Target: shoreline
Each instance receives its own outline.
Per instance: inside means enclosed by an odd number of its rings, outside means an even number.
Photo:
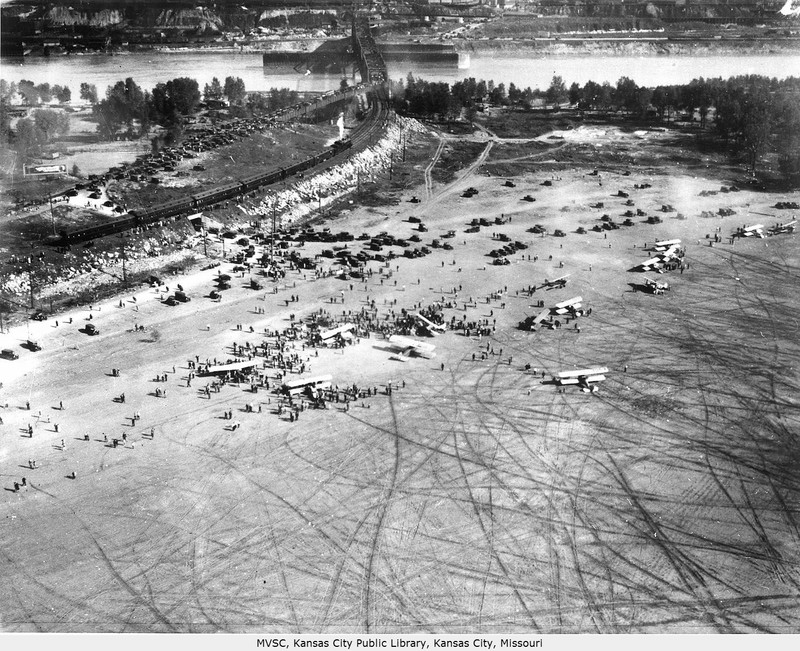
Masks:
[[[739,56],[800,54],[800,38],[776,40],[751,38],[723,39],[673,40],[669,37],[644,38],[640,37],[623,37],[583,38],[579,36],[565,36],[511,40],[486,40],[450,41],[456,52],[471,54],[506,54],[515,53],[536,58],[561,57],[580,57],[590,55],[615,56],[716,56],[729,54]],[[312,51],[307,47],[290,48],[288,41],[270,42],[275,47],[266,47],[262,44],[252,44],[187,47],[160,45],[117,50],[110,52],[86,52],[57,54],[47,57],[37,54],[1,58],[5,61],[32,59],[107,56],[125,56],[156,52],[160,54],[211,54],[256,55],[265,52],[308,54]],[[434,39],[430,43],[440,44],[439,40]],[[319,43],[320,39],[313,39],[313,43]]]

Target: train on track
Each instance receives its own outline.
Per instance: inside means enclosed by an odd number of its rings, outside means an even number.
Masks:
[[[63,245],[77,243],[159,223],[172,218],[191,214],[218,203],[242,196],[260,187],[279,182],[317,166],[352,147],[352,140],[346,139],[338,141],[322,152],[290,166],[240,179],[196,194],[145,209],[133,209],[120,218],[97,225],[61,232],[59,242]]]
[[[370,113],[367,118],[349,138],[336,141],[329,147],[317,154],[288,167],[274,169],[250,176],[185,197],[148,208],[130,210],[119,218],[96,225],[61,231],[56,243],[60,245],[70,245],[139,228],[162,224],[167,220],[186,216],[219,203],[243,196],[261,187],[280,182],[311,169],[368,141],[370,132],[377,126],[382,125],[388,111],[386,72],[383,61],[369,37],[358,38],[354,24],[354,40],[359,46],[358,52],[361,56],[362,83],[355,87],[327,93],[310,102],[306,102],[278,111],[273,117],[278,120],[285,121],[306,115],[332,103],[352,99],[358,93],[371,93],[374,99]],[[360,47],[362,43],[366,44],[364,51]]]

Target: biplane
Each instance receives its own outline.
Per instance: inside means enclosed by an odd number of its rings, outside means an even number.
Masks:
[[[412,356],[416,356],[428,359],[435,357],[435,346],[424,342],[400,335],[390,335],[389,342],[394,349],[398,351],[401,361],[406,361],[406,359]]]
[[[567,279],[570,274],[565,275],[560,277],[552,280],[545,279],[544,283],[537,288],[541,289],[549,290],[551,289],[562,288],[566,285],[568,281]]]
[[[591,390],[593,385],[606,379],[605,375],[610,370],[606,367],[595,367],[593,368],[581,369],[561,372],[553,377],[553,382],[560,386],[571,385],[577,385],[582,388]]]
[[[659,282],[644,276],[644,284],[648,291],[654,294],[658,295],[663,294],[664,291],[670,291],[670,285],[665,282]]]
[[[432,336],[442,333],[446,331],[446,327],[443,325],[434,323],[419,313],[413,313],[413,317],[417,319],[421,327],[425,330]]]

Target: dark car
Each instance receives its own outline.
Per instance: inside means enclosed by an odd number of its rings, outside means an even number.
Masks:
[[[31,317],[31,319],[39,321],[43,321],[47,319],[47,317],[43,312],[39,311],[36,311]]]
[[[3,349],[0,353],[0,357],[10,360],[14,360],[18,359],[19,355],[11,349]]]

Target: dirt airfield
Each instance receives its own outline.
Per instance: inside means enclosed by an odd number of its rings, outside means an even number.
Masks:
[[[729,240],[735,227],[789,220],[795,215],[771,207],[779,200],[799,200],[800,193],[736,192],[699,196],[732,182],[724,169],[651,160],[652,152],[669,146],[665,133],[623,134],[610,128],[563,134],[565,149],[525,151],[526,142],[487,141],[489,153],[446,186],[414,187],[422,203],[353,210],[330,229],[411,236],[417,215],[428,227],[423,243],[455,229],[452,252],[436,249],[425,258],[368,264],[376,273],[365,283],[290,272],[276,294],[247,288],[248,277],[236,277],[220,304],[206,298],[218,269],[178,278],[193,300],[171,308],[160,303],[158,290],[147,289],[98,305],[0,334],[0,345],[20,351],[20,360],[1,360],[0,493],[0,631],[94,632],[506,632],[623,633],[800,632],[800,454],[798,450],[798,253],[795,235]],[[298,350],[310,367],[305,374],[331,373],[337,385],[375,386],[379,395],[325,410],[306,410],[296,422],[276,413],[276,395],[229,385],[206,398],[201,377],[187,387],[188,361],[230,357],[230,344],[259,343],[264,328],[280,328],[321,308],[339,315],[374,300],[381,314],[442,300],[456,303],[444,316],[488,321],[495,333],[478,339],[453,330],[434,338],[436,358],[396,361],[379,335],[341,349]],[[689,268],[654,278],[672,285],[661,297],[632,290],[643,276],[627,270],[648,257],[644,244],[680,237]],[[523,318],[578,294],[593,313],[557,330],[524,331],[516,327]],[[595,393],[554,387],[549,378],[561,370],[606,365],[607,379]],[[628,192],[636,208],[664,220],[594,233],[603,213],[620,223],[627,207],[617,190]],[[503,266],[492,266],[493,232],[530,245]],[[602,150],[627,151],[616,165],[579,164],[578,157]],[[567,287],[527,295],[523,289],[569,273]],[[512,221],[465,234],[470,220],[502,216]],[[568,233],[562,238],[527,232],[536,223]],[[501,166],[522,170],[512,178],[486,174]],[[43,345],[38,353],[18,348],[29,337]],[[313,255],[330,245],[306,243],[302,254]],[[90,315],[101,335],[80,333]],[[722,207],[736,212],[729,217],[702,218]],[[104,441],[126,433],[127,443],[116,447]],[[242,425],[233,431],[226,410]],[[24,475],[28,486],[12,490]]]

